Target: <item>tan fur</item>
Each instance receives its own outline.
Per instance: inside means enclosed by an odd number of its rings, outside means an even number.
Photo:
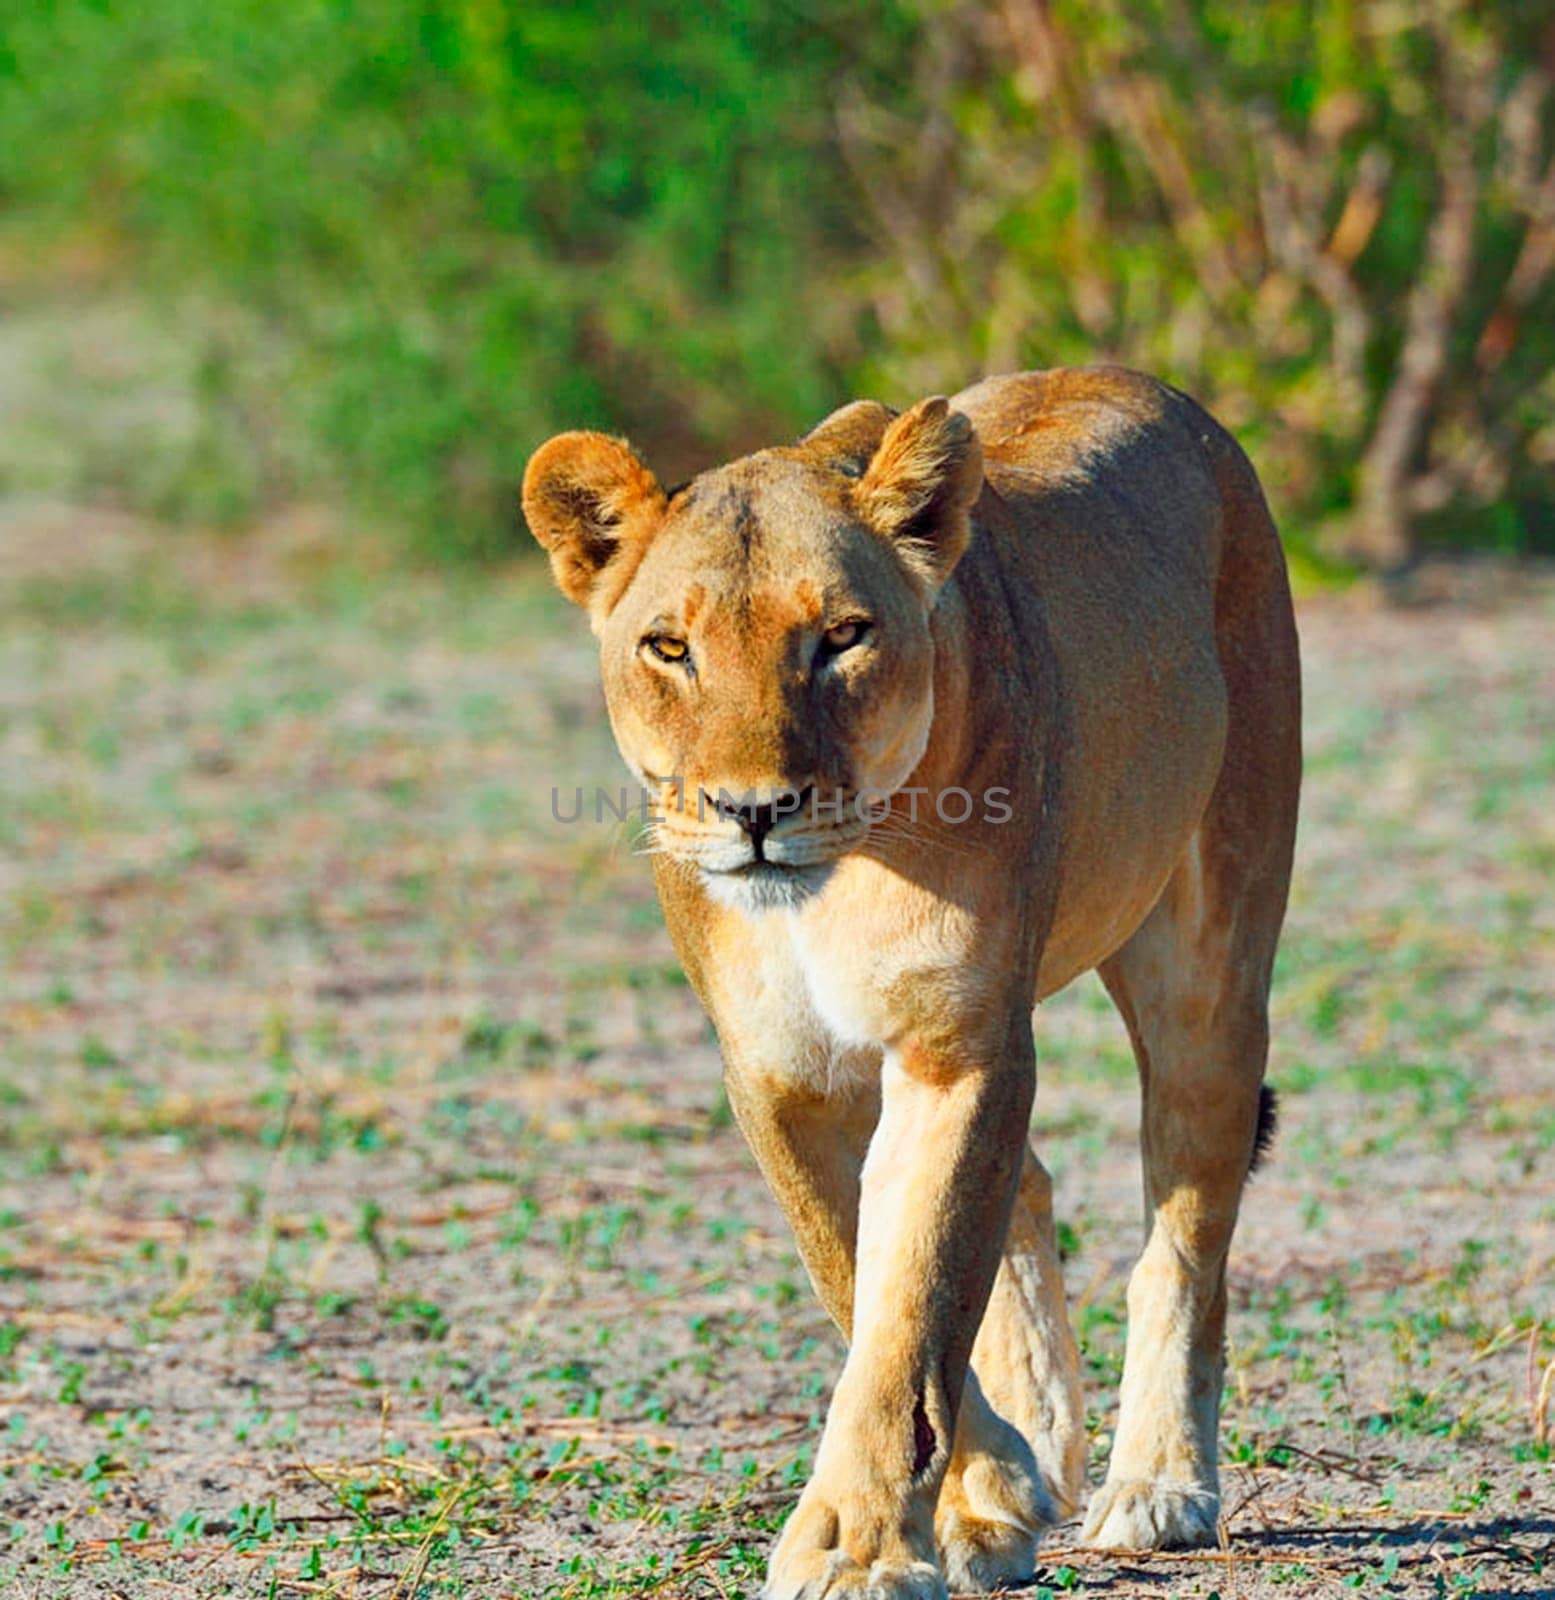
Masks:
[[[525,477],[525,509],[566,593],[590,608],[613,727],[624,756],[659,798],[654,869],[671,936],[720,1035],[732,1108],[790,1221],[820,1297],[849,1343],[812,1476],[772,1555],[766,1593],[778,1600],[933,1596],[1030,1577],[1040,1532],[1079,1503],[1085,1450],[1078,1363],[1065,1312],[1047,1176],[1026,1143],[1035,1079],[1032,1003],[1095,967],[1128,1023],[1141,1072],[1148,1242],[1129,1289],[1131,1331],[1111,1465],[1085,1525],[1101,1545],[1164,1546],[1213,1540],[1218,1510],[1215,1446],[1229,1242],[1252,1152],[1267,1045],[1266,996],[1289,876],[1300,769],[1297,647],[1281,551],[1253,472],[1231,438],[1186,397],[1138,374],[1090,368],[994,379],[898,416],[870,401],[846,406],[803,440],[705,474],[671,502],[619,441],[567,434],[537,452]],[[953,791],[1007,796],[1004,818],[979,803],[963,823],[935,806]],[[800,791],[874,804],[760,812]],[[853,647],[827,655],[827,629],[867,621]],[[668,665],[643,642],[651,636],[687,653]]]
[[[664,509],[664,497],[653,474],[639,462],[625,441],[591,433],[575,432],[554,437],[532,457],[525,479],[524,509],[531,532],[550,554],[553,574],[560,590],[575,603],[585,604],[595,592],[597,575],[608,565],[611,579],[596,598],[607,611],[631,578]]]
[[[923,401],[887,427],[853,498],[861,516],[872,527],[896,540],[902,558],[920,570],[926,581],[937,586],[963,554],[970,535],[968,514],[982,486],[982,452],[976,435],[966,417],[950,410],[942,396]],[[932,532],[932,538],[915,539],[910,531],[916,522]]]

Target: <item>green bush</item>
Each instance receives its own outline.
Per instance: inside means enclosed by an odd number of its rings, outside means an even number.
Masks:
[[[1547,61],[1550,15],[1546,0],[1410,0],[1394,6],[1345,0],[1010,0],[995,8],[936,8],[915,53],[916,112],[909,121],[884,104],[857,103],[843,125],[861,191],[871,195],[883,258],[873,280],[883,329],[877,385],[921,391],[960,382],[967,367],[1006,368],[1111,359],[1163,374],[1208,403],[1249,444],[1287,526],[1303,542],[1386,568],[1407,560],[1423,541],[1555,549],[1555,96]]]
[[[175,295],[214,295],[245,307],[242,336],[271,344],[295,461],[312,462],[442,552],[493,553],[514,538],[517,478],[529,448],[557,427],[590,425],[630,431],[672,473],[805,422],[844,394],[866,337],[861,304],[836,284],[863,244],[831,146],[831,84],[842,71],[881,81],[909,31],[889,10],[816,1],[803,14],[756,0],[724,0],[713,8],[492,0],[63,0],[12,11],[0,56],[0,200],[42,225],[107,229],[134,251],[135,271]],[[259,406],[252,427],[269,427],[274,408]]]
[[[555,428],[592,425],[629,432],[668,477],[794,430],[853,393],[901,402],[1005,368],[1111,359],[1157,371],[1206,400],[1248,442],[1295,543],[1391,567],[1428,542],[1555,547],[1555,96],[1544,57],[1548,0],[998,1],[721,0],[712,7],[511,0],[38,0],[12,6],[0,34],[0,222],[36,240],[92,234],[167,295],[190,339],[202,421],[162,466],[133,472],[158,509],[236,519],[266,498],[322,484],[350,492],[435,553],[499,554],[515,541],[517,479],[529,449]]]

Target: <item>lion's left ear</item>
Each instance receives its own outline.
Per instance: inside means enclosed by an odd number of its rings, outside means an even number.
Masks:
[[[584,606],[620,593],[663,515],[667,501],[656,479],[625,441],[595,432],[567,432],[548,440],[530,459],[523,478],[522,506],[530,531],[549,554],[555,582],[568,599]],[[618,582],[604,583],[607,574]]]
[[[933,397],[920,402],[889,425],[854,492],[854,502],[864,519],[895,544],[905,560],[936,589],[945,582],[970,541],[969,513],[981,490],[983,475],[982,448],[972,424],[964,414],[950,410],[946,398]]]

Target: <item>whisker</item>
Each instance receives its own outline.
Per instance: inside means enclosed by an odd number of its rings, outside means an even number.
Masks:
[[[926,829],[903,818],[888,814],[873,826],[870,837],[879,839],[887,845],[913,845],[919,848],[932,848],[954,856],[970,859],[983,853],[984,846],[970,840],[951,839],[944,831]]]

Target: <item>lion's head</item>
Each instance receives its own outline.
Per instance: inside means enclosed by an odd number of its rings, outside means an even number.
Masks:
[[[900,789],[923,756],[933,716],[931,609],[970,537],[968,513],[982,486],[982,453],[970,421],[935,397],[898,416],[874,402],[857,402],[836,413],[795,446],[767,450],[704,474],[669,497],[625,442],[595,432],[562,433],[537,450],[524,474],[523,510],[564,594],[587,609],[600,643],[604,689],[616,740],[628,764],[658,798],[655,847],[698,867],[721,898],[752,907],[793,904],[820,885],[839,855],[859,847],[871,828],[870,803]]]

